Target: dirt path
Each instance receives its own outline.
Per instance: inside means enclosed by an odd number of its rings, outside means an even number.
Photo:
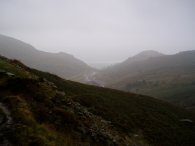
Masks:
[[[8,109],[1,103],[0,104],[0,108],[6,116],[6,122],[2,124],[9,126],[12,122],[12,118]],[[1,124],[1,126],[2,126],[2,125]]]
[[[0,108],[5,115],[5,121],[3,116],[2,121],[0,124],[0,146],[12,146],[9,141],[5,138],[3,130],[5,128],[9,128],[12,123],[12,118],[9,111],[6,106],[4,106],[1,102],[0,104]]]

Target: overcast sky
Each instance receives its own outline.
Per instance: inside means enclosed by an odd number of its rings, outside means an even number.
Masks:
[[[116,61],[123,60],[143,50],[155,50],[166,53],[174,53],[179,51],[195,49],[195,0],[0,0],[0,33],[8,35],[22,40],[31,44],[40,50],[43,50],[49,52],[57,52],[61,51],[69,53],[87,62]]]

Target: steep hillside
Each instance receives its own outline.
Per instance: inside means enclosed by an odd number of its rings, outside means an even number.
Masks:
[[[195,83],[194,85],[195,79],[195,51],[187,51],[183,52],[173,55],[165,55],[148,59],[143,61],[137,61],[133,62],[126,60],[125,62],[110,68],[102,72],[99,76],[100,80],[107,82],[106,86],[114,88],[138,93],[152,96],[161,98],[176,104],[191,108],[195,107]]]
[[[17,59],[21,61],[25,64],[33,68],[52,73],[59,75],[60,77],[67,78],[73,80],[85,82],[85,75],[94,70],[86,64],[80,60],[77,59],[71,55],[64,53],[51,53],[40,51],[36,49],[32,46],[21,41],[13,38],[2,35],[0,35],[0,54],[9,58],[13,59]]]
[[[146,96],[124,92],[116,90],[97,87],[82,84],[62,79],[54,75],[28,68],[16,60],[11,60],[1,57],[0,60],[0,137],[0,144],[27,146],[35,145],[40,146],[85,146],[89,145],[98,146],[131,146],[135,145],[144,146],[195,146],[195,119],[194,114],[156,99]]]

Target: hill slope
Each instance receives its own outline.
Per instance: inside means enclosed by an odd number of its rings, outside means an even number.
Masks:
[[[195,51],[187,51],[183,52],[173,55],[163,55],[156,57],[145,59],[147,60],[133,62],[129,59],[122,63],[113,67],[107,69],[100,74],[100,80],[107,82],[107,86],[114,88],[138,93],[152,96],[161,98],[171,102],[177,104],[188,107],[194,107],[195,103],[195,83],[194,85],[195,77]]]
[[[64,53],[50,53],[37,50],[32,46],[21,41],[13,38],[2,35],[0,35],[0,54],[6,57],[13,59],[17,59],[21,61],[25,64],[33,68],[39,69],[40,70],[45,71],[59,75],[60,77],[67,78],[73,80],[80,81],[84,81],[84,75],[94,70],[86,64],[80,60],[77,59],[71,55]]]
[[[142,51],[142,52],[132,57],[130,57],[122,63],[124,64],[128,64],[139,61],[143,61],[149,59],[159,57],[165,55],[163,54],[153,50],[145,50],[147,51]]]
[[[78,145],[109,146],[124,146],[128,145],[151,146],[195,146],[195,127],[194,123],[195,119],[194,115],[185,110],[173,106],[165,102],[146,96],[123,92],[116,90],[109,89],[86,85],[62,79],[54,75],[47,73],[31,69],[27,67],[15,60],[10,60],[0,57],[0,67],[1,71],[0,76],[0,138],[2,144],[10,144],[26,146],[32,145],[45,146],[74,146]]]

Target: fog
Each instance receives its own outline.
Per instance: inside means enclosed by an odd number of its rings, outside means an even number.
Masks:
[[[38,49],[50,52],[61,52],[59,51],[70,53],[88,63],[103,62],[115,62],[123,60],[143,50],[156,50],[165,53],[174,53],[185,50],[195,49],[195,28],[195,0],[0,0],[0,33],[20,39],[33,45]]]

